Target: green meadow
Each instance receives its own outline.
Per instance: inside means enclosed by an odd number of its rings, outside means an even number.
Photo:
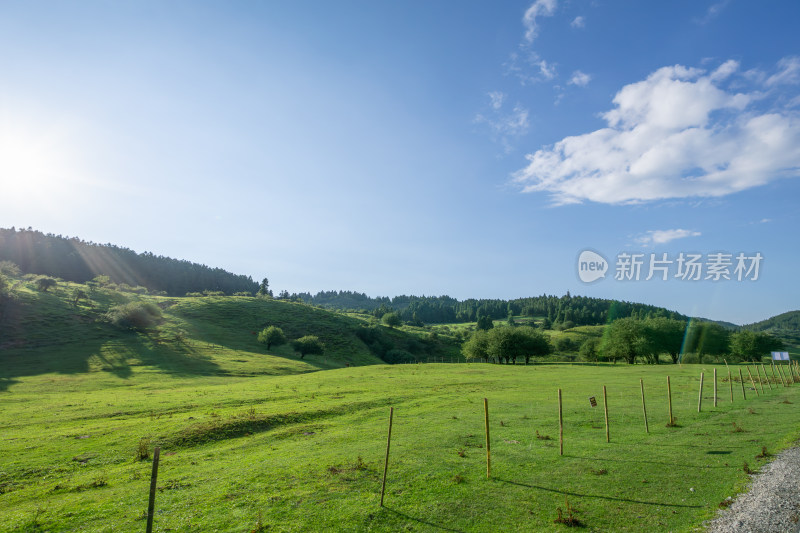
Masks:
[[[242,297],[172,298],[84,286],[89,298],[71,301],[76,285],[63,282],[47,293],[34,290],[32,281],[14,281],[14,303],[5,316],[0,373],[0,531],[144,531],[154,446],[161,449],[156,498],[155,531],[554,531],[577,526],[596,531],[693,531],[714,514],[725,499],[746,489],[749,475],[800,436],[800,387],[765,382],[763,395],[748,384],[744,400],[737,366],[730,366],[737,381],[729,383],[726,365],[600,365],[555,363],[510,366],[463,362],[456,352],[463,326],[393,329],[382,326],[379,341],[431,361],[455,361],[447,363],[384,365],[358,335],[369,318],[328,312],[301,304]],[[103,319],[112,306],[138,301],[154,302],[163,311],[158,325],[145,332],[125,331]],[[268,324],[280,326],[290,338],[314,333],[326,344],[325,354],[300,358],[286,345],[267,350],[255,341],[255,333]],[[390,408],[395,410],[384,507],[379,506]],[[488,400],[492,476],[487,478],[484,397]],[[563,397],[563,455],[559,454],[558,389]],[[580,338],[599,334],[595,327],[552,334]],[[671,379],[674,424],[668,427],[667,376]],[[640,382],[644,383],[650,433],[645,433]],[[610,442],[606,442],[603,385],[607,391]],[[718,406],[713,405],[713,368],[718,369]],[[705,375],[702,412],[698,412],[700,373]]]
[[[593,531],[688,531],[710,518],[724,499],[746,488],[745,464],[753,471],[800,436],[799,388],[774,385],[759,397],[750,386],[744,401],[737,381],[731,403],[728,383],[719,379],[718,407],[713,408],[712,368],[689,365],[679,367],[534,365],[516,367],[481,364],[376,365],[285,376],[190,376],[141,365],[125,377],[101,370],[71,374],[50,374],[21,378],[2,394],[2,457],[0,461],[0,531],[144,531],[152,458],[138,459],[140,445],[161,447],[155,520],[155,531],[549,531],[568,527],[554,524],[560,510]],[[395,413],[384,508],[379,506],[390,405]],[[488,398],[490,420],[491,478],[487,480],[483,398]],[[557,388],[563,393],[564,455],[559,456]],[[666,376],[671,378],[675,427],[668,427]],[[610,442],[606,442],[601,386],[608,390]],[[645,434],[639,379],[645,383],[650,432]],[[697,413],[699,372],[706,372],[703,412]],[[599,407],[591,408],[588,396],[595,396]]]

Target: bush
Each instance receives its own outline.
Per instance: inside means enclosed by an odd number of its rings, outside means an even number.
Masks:
[[[580,359],[587,362],[594,362],[598,361],[598,350],[599,340],[595,338],[590,338],[585,340],[581,346],[579,351]]]
[[[50,277],[43,276],[36,279],[36,288],[42,292],[47,292],[47,290],[56,286],[57,284],[56,280]]]
[[[113,307],[106,315],[107,320],[116,326],[140,331],[155,326],[159,321],[161,317],[161,311],[157,305],[149,302],[133,302]]]
[[[391,364],[411,363],[416,361],[415,356],[411,353],[407,351],[399,349],[392,349],[387,352],[383,358],[386,363]]]
[[[199,292],[187,292],[185,296],[188,297],[202,297],[204,296],[203,293]]]
[[[242,292],[236,292],[235,291],[234,296],[242,296],[247,297],[251,297],[254,295],[250,292],[244,291]]]
[[[18,266],[14,263],[10,261],[5,260],[0,262],[0,274],[11,277],[16,277],[20,275],[20,270]]]
[[[693,353],[684,353],[681,358],[681,363],[690,364],[698,364],[702,362],[702,357],[697,353],[691,352]]]
[[[209,296],[225,296],[225,295],[224,291],[216,291],[204,290],[202,295]]]
[[[386,313],[382,316],[382,320],[384,324],[391,328],[397,327],[401,325],[402,321],[401,317],[397,313],[393,312],[388,312],[390,313]]]
[[[568,352],[575,351],[579,347],[576,341],[570,337],[564,336],[560,336],[553,341],[554,347],[557,352]]]

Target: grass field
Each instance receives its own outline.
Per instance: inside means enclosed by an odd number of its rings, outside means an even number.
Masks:
[[[712,366],[629,366],[433,364],[429,365],[376,365],[283,376],[182,375],[149,365],[135,366],[127,376],[96,369],[81,373],[56,373],[20,377],[0,395],[0,531],[144,531],[151,461],[134,459],[142,438],[162,447],[156,507],[156,531],[550,531],[568,527],[554,524],[559,508],[566,517],[566,499],[576,519],[592,531],[689,531],[714,514],[720,502],[746,487],[745,461],[754,471],[769,458],[757,458],[763,447],[772,454],[800,437],[800,387],[778,387],[759,396],[748,387],[746,401],[737,382],[732,403],[727,384],[720,379],[719,407],[713,408]],[[385,508],[379,506],[389,406],[396,408]],[[486,480],[483,397],[489,400],[493,478]],[[565,455],[558,456],[557,388],[563,389]],[[666,376],[670,374],[676,427],[667,427]],[[644,433],[639,379],[644,379],[651,434]],[[611,442],[606,444],[601,386],[607,386]],[[706,375],[703,412],[697,413],[699,373]],[[596,396],[599,406],[591,409],[588,396]]]

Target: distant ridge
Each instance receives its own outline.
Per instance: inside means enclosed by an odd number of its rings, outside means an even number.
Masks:
[[[191,292],[220,291],[230,295],[240,291],[254,293],[258,287],[251,277],[233,274],[222,269],[145,252],[137,253],[129,249],[110,244],[97,244],[76,238],[44,233],[30,229],[17,230],[13,227],[9,229],[0,228],[0,261],[6,260],[15,263],[23,272],[51,276],[83,284],[99,275],[108,276],[114,283],[145,287],[152,291],[162,291],[171,296],[181,296]]]

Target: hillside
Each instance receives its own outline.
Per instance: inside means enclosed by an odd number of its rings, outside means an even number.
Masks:
[[[800,310],[796,310],[777,315],[762,321],[743,326],[743,328],[755,331],[767,332],[780,338],[789,345],[795,347],[800,347]]]
[[[9,261],[17,265],[22,272],[56,277],[75,282],[84,283],[98,276],[108,276],[113,283],[137,287],[145,287],[151,291],[162,291],[172,296],[182,296],[189,292],[220,291],[230,295],[239,292],[254,293],[259,286],[248,276],[236,275],[219,268],[213,268],[193,262],[157,255],[147,252],[141,253],[111,244],[97,244],[79,239],[43,233],[29,229],[22,230],[0,228],[0,261]]]
[[[239,376],[291,374],[316,370],[383,363],[381,356],[401,354],[413,359],[456,354],[457,346],[446,338],[433,340],[425,338],[421,334],[371,325],[361,319],[319,309],[300,303],[250,297],[221,296],[172,298],[131,292],[112,285],[104,287],[62,281],[47,291],[37,290],[36,277],[25,276],[10,279],[10,296],[0,315],[0,388],[6,388],[19,377],[50,373],[73,374],[103,370],[125,378],[145,369],[181,375],[222,375]],[[302,361],[287,344],[268,350],[257,342],[256,334],[268,325],[280,326],[289,339],[315,334],[326,345],[323,356],[308,355]],[[153,304],[160,312],[160,317],[152,327],[136,330],[112,324],[108,314],[114,307],[132,303]],[[86,296],[75,300],[80,291]]]

